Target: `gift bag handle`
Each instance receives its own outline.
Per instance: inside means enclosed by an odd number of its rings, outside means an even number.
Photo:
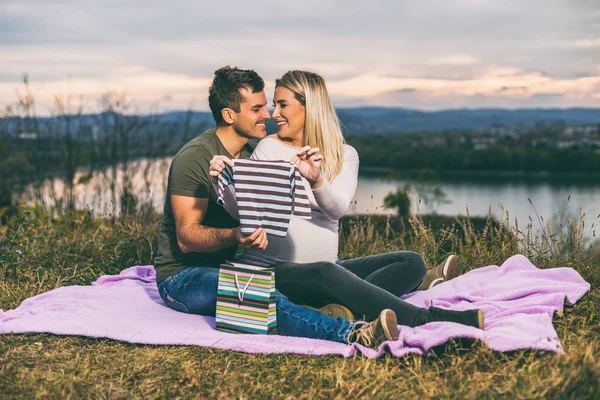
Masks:
[[[240,287],[238,279],[238,273],[235,273],[235,281],[238,294],[238,299],[241,301],[239,302],[243,301],[243,300],[245,293],[249,286],[254,276],[254,274],[252,274],[248,282],[244,288],[243,288],[240,293]]]

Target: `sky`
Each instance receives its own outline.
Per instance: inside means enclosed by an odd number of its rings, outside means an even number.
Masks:
[[[431,110],[465,108],[600,107],[600,0],[411,0],[357,1],[351,0],[257,1],[109,0],[0,0],[0,104],[2,108],[15,103],[24,92],[22,76],[27,73],[39,116],[56,112],[55,98],[67,99],[68,109],[75,109],[81,104],[89,113],[97,110],[107,92],[125,96],[132,112],[146,113],[188,109],[208,110],[207,91],[215,70],[225,64],[256,70],[266,81],[267,98],[271,103],[275,79],[290,69],[306,69],[325,76],[330,95],[336,107],[379,106]]]

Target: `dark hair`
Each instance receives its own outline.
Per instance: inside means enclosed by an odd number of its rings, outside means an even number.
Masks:
[[[215,71],[215,76],[209,90],[209,105],[215,121],[217,125],[222,125],[224,121],[221,113],[224,108],[231,108],[236,112],[240,112],[240,105],[242,101],[242,96],[240,89],[245,88],[249,88],[254,94],[264,90],[264,81],[254,70],[243,70],[236,67],[225,66]]]

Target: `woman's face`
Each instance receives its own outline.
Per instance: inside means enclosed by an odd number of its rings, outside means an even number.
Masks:
[[[292,91],[284,87],[279,86],[275,88],[274,99],[274,104],[275,108],[272,114],[272,118],[277,122],[278,130],[278,137],[284,140],[292,141],[297,147],[301,147],[303,142],[305,118],[305,108],[295,97]]]

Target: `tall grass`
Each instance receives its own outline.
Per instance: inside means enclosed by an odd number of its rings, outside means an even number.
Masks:
[[[106,92],[93,109],[84,98],[78,98],[68,93],[55,96],[50,118],[37,117],[35,97],[29,86],[28,77],[24,76],[23,89],[17,92],[17,101],[4,110],[0,119],[0,208],[15,210],[16,203],[22,201],[42,205],[58,215],[84,208],[94,208],[96,216],[118,215],[142,204],[152,207],[155,185],[163,186],[169,158],[186,142],[208,128],[210,124],[201,121],[192,123],[192,114],[190,110],[183,117],[173,121],[161,120],[153,109],[148,115],[140,115],[131,99],[124,93]],[[164,160],[160,167],[146,160]],[[95,204],[89,204],[90,192]]]

